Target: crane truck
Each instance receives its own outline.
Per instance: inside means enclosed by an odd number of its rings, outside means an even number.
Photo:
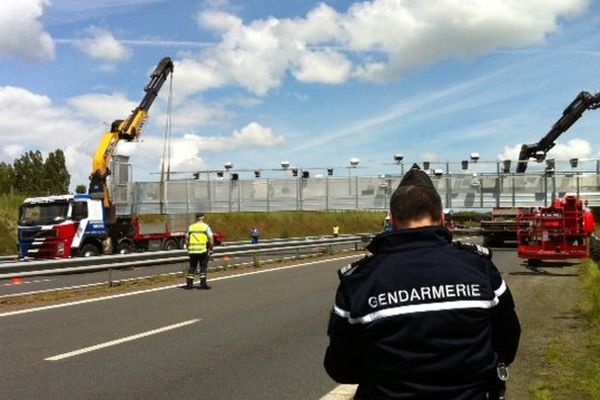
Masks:
[[[570,128],[582,116],[585,111],[600,108],[600,93],[592,94],[583,90],[576,97],[564,110],[561,117],[555,123],[543,138],[538,142],[531,144],[522,144],[516,169],[516,173],[525,173],[527,168],[529,159],[533,158],[538,162],[544,161],[549,150],[554,147],[559,136]],[[489,245],[505,244],[517,240],[517,228],[518,224],[517,217],[523,211],[515,207],[501,207],[492,209],[492,216],[491,220],[482,221],[481,226],[484,239],[484,244]]]
[[[107,180],[110,174],[109,166],[120,140],[129,142],[139,139],[148,116],[149,111],[162,86],[173,72],[173,63],[169,57],[165,57],[158,64],[151,74],[149,82],[144,89],[146,95],[125,120],[116,120],[111,124],[110,131],[104,134],[93,158],[88,194],[36,197],[26,199],[19,210],[18,247],[20,258],[55,258],[129,252],[135,249],[146,249],[156,242],[163,249],[181,248],[186,229],[174,230],[166,224],[157,231],[149,232],[137,216],[117,216],[110,197],[109,186]]]
[[[600,108],[600,93],[592,94],[583,90],[565,109],[560,119],[555,123],[544,137],[538,142],[531,144],[523,144],[521,148],[516,170],[517,173],[524,173],[527,168],[527,164],[530,158],[535,158],[537,162],[542,162],[546,157],[547,152],[555,146],[555,142],[558,137],[569,129],[582,115],[585,111]]]

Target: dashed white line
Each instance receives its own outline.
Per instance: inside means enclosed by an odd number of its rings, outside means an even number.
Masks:
[[[172,330],[196,323],[200,321],[200,318],[191,320],[171,325],[145,332],[138,334],[107,342],[73,351],[46,358],[45,361],[57,361],[106,348],[135,340],[149,336]]]
[[[352,385],[346,384],[344,385],[340,385],[327,394],[320,398],[320,400],[351,400],[354,396],[358,385]]]
[[[42,279],[40,280],[24,281],[20,283],[19,284],[19,285],[23,284],[42,283],[46,282],[50,282],[53,280],[51,279]],[[15,284],[13,283],[6,283],[1,286],[15,286]]]

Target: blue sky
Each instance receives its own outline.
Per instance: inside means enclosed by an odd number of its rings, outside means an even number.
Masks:
[[[392,172],[393,153],[402,153],[407,161],[459,161],[477,151],[483,160],[516,159],[519,144],[539,141],[579,92],[600,90],[600,8],[594,0],[445,0],[305,1],[247,0],[243,1],[137,0],[19,0],[0,6],[0,133],[3,143],[0,160],[11,162],[26,150],[65,150],[74,184],[86,183],[93,154],[107,123],[127,117],[143,96],[149,73],[164,55],[174,59],[173,92],[172,170],[220,169],[228,160],[241,169],[276,168],[283,159],[319,174],[328,166],[345,167],[352,156],[360,159],[364,175]],[[135,180],[155,180],[160,166],[165,130],[168,88],[166,84],[154,105],[140,143],[120,144],[118,152],[132,156]],[[600,112],[588,111],[576,125],[559,139],[553,158],[596,157],[600,154]]]

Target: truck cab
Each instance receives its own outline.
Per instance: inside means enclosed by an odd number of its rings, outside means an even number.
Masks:
[[[102,201],[91,199],[89,195],[82,194],[27,198],[19,209],[18,244],[19,258],[60,258],[78,255],[89,255],[102,253],[102,241],[107,238],[108,231],[105,217],[103,211]]]

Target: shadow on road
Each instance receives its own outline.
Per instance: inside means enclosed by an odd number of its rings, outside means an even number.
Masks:
[[[528,271],[516,272],[510,272],[509,275],[543,275],[548,276],[567,277],[571,277],[579,275],[576,273],[550,272],[548,269],[554,269],[560,271],[560,269],[565,268],[576,266],[581,263],[578,261],[562,261],[540,261],[535,265],[528,265],[525,260],[521,265],[525,267]]]

